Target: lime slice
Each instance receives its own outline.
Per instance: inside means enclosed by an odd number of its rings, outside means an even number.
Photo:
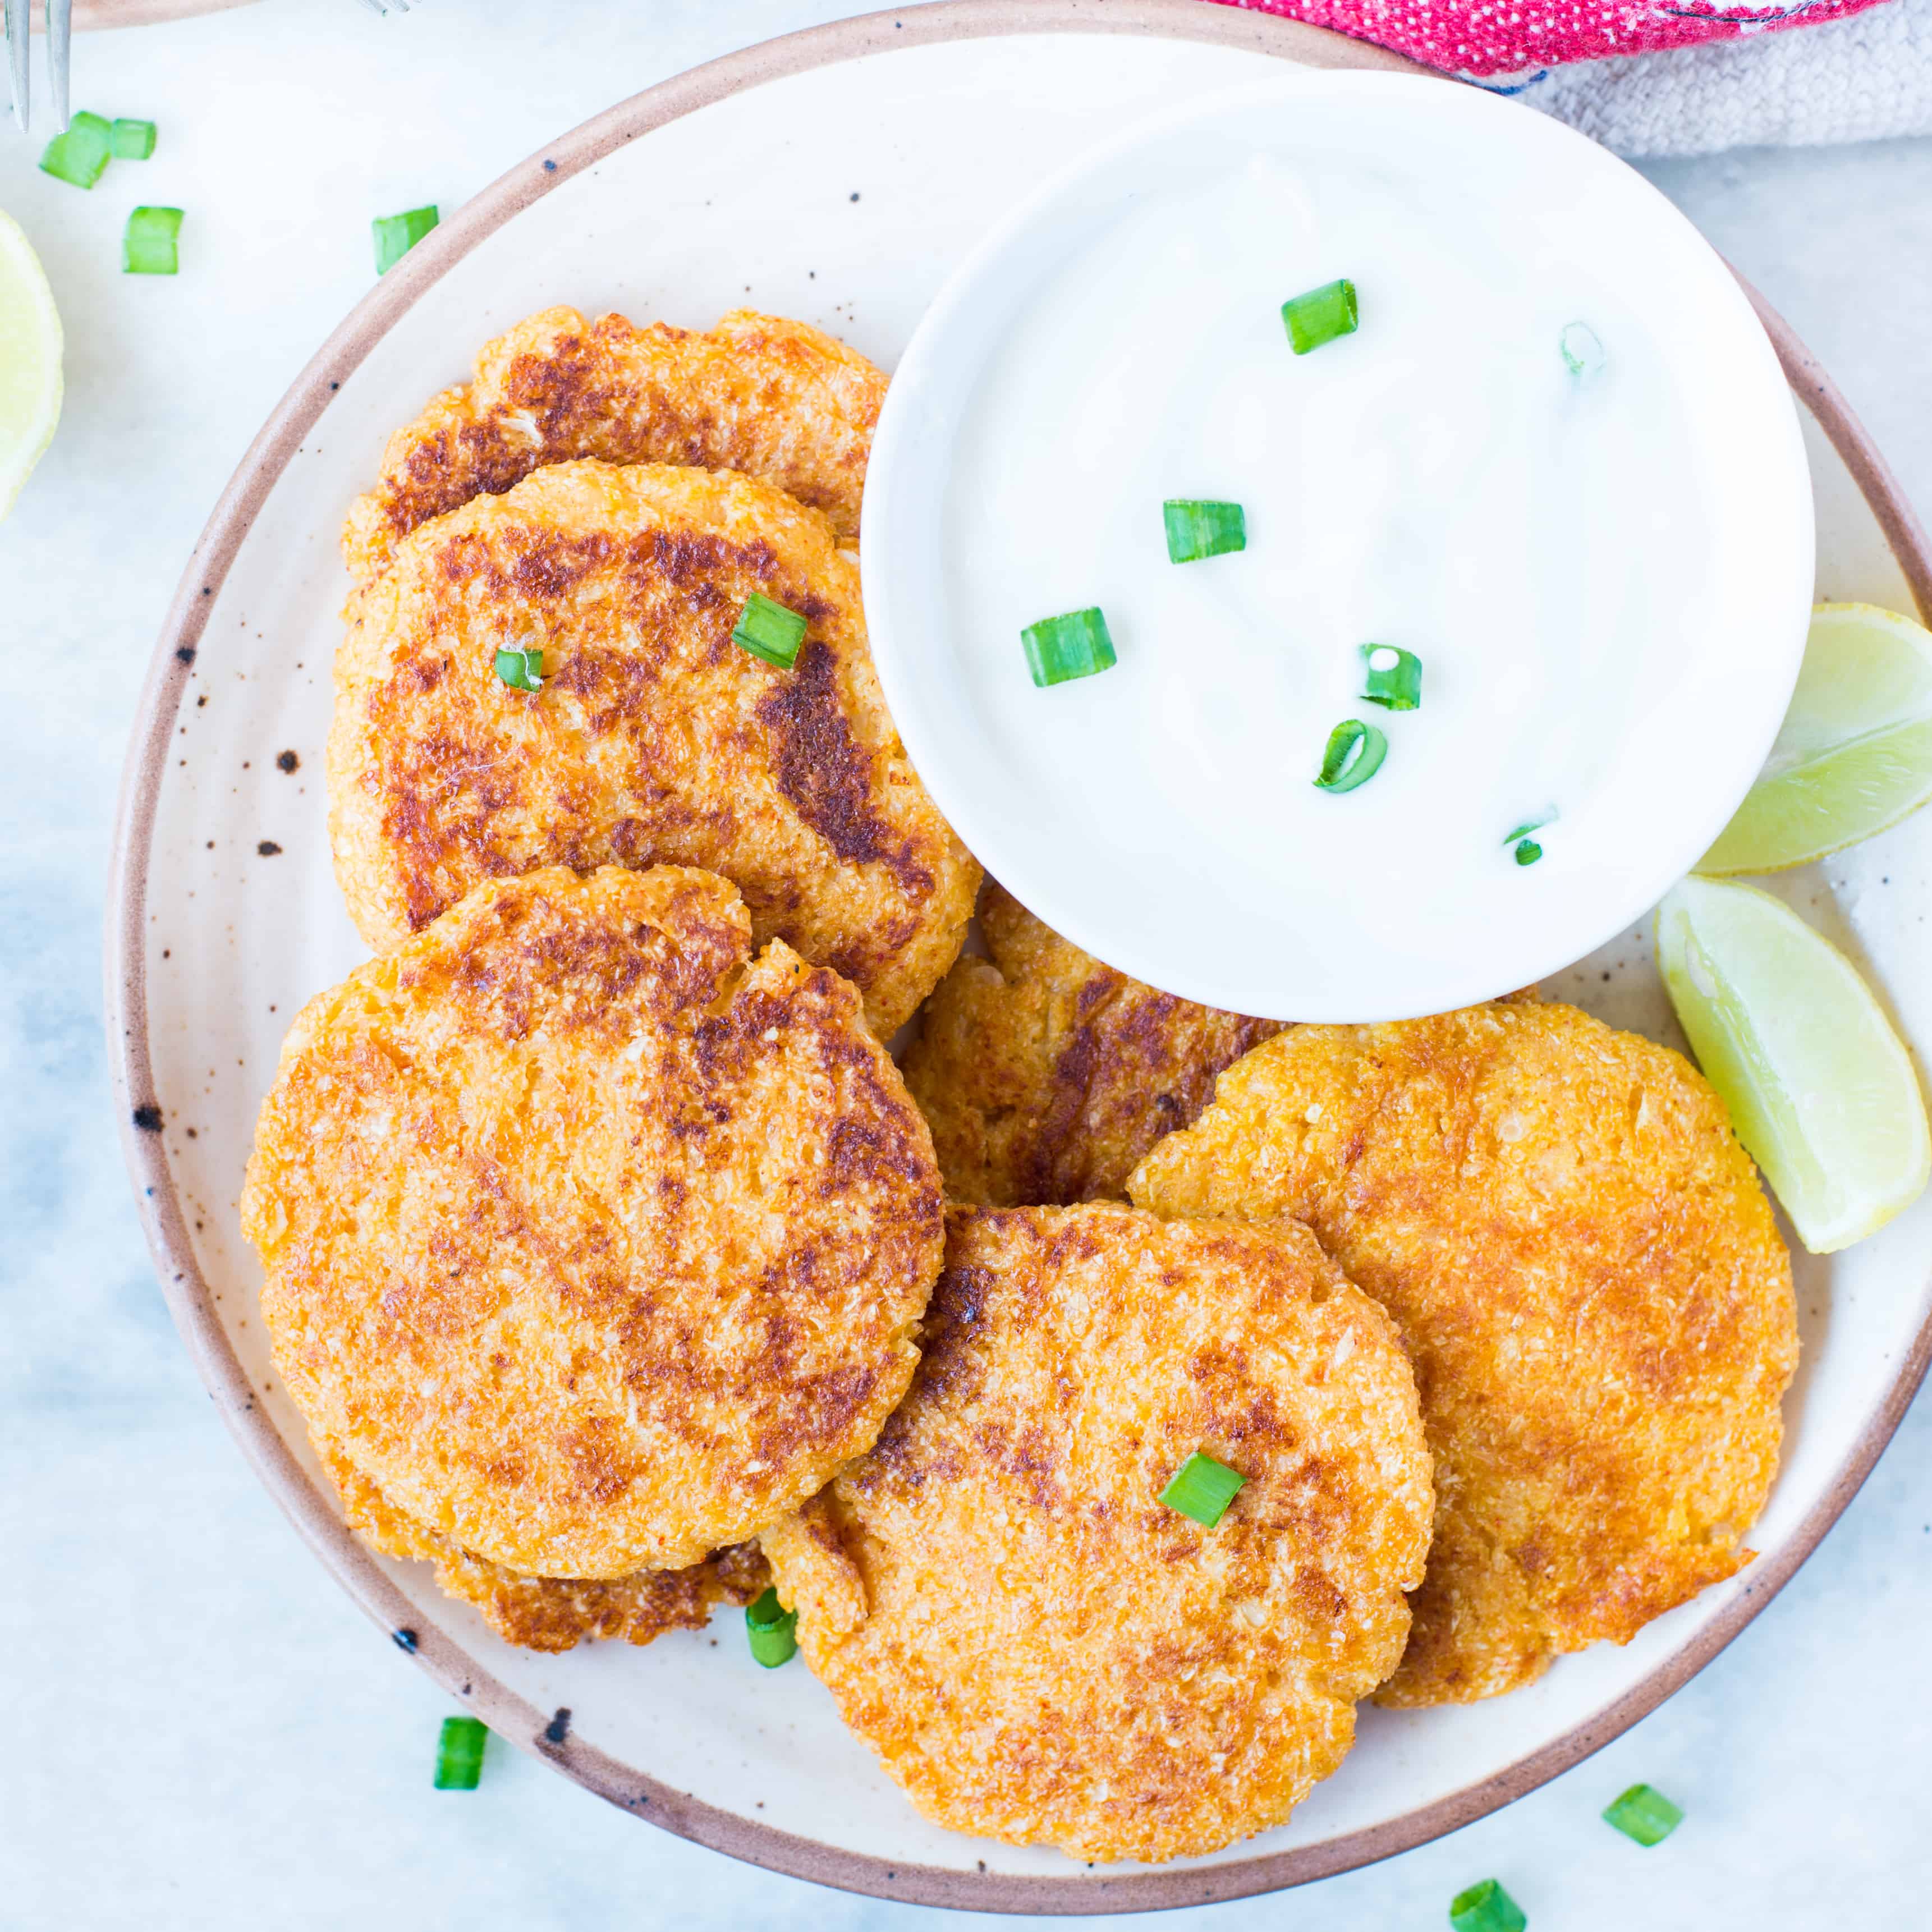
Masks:
[[[1888,828],[1932,797],[1932,634],[1908,618],[1864,604],[1838,604],[1816,607],[1792,701],[1764,770],[1734,817],[1694,869],[1707,876],[1769,872],[1810,862]]]
[[[62,398],[62,328],[51,289],[26,236],[11,218],[0,211],[0,518],[4,517],[28,475],[52,437]]]
[[[1830,1253],[1873,1233],[1919,1195],[1932,1172],[1932,1142],[1916,1074],[1905,1047],[1860,976],[1845,957],[1774,897],[1752,887],[1691,878],[1679,884],[1658,908],[1658,958],[1674,1006],[1706,1077],[1728,1106],[1739,1140],[1756,1161],[1809,1251]]]

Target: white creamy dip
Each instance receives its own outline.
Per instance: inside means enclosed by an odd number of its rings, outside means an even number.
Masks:
[[[1707,284],[1735,296],[1720,267],[1650,189],[1594,150],[1578,179],[1541,180],[1506,138],[1534,117],[1485,101],[1478,112],[1505,118],[1502,159],[1417,113],[1354,76],[1346,98],[1276,109],[1257,142],[1219,122],[1071,190],[1072,206],[1010,244],[1002,306],[953,334],[951,398],[869,482],[863,551],[876,646],[908,748],[969,843],[1037,913],[1107,959],[1178,992],[1278,1017],[1390,1018],[1501,992],[1598,944],[1669,881],[1629,887],[1665,847],[1678,871],[1723,820],[1774,732],[1802,643],[1810,570],[1808,503],[1788,395],[1741,300],[1711,320]],[[1119,662],[1102,674],[1042,690],[1030,682],[1019,634],[1040,618],[1090,604],[1104,610]],[[1244,506],[1245,550],[1178,566],[1167,559],[1161,508],[1166,498],[1222,499]],[[895,526],[873,493],[917,487],[932,637],[903,634]],[[1280,314],[1284,299],[1343,276],[1359,293],[1358,332],[1296,356]],[[1353,717],[1387,735],[1387,760],[1365,784],[1334,796],[1312,784],[1331,728]],[[1422,660],[1420,708],[1394,714],[1364,701],[1366,644],[1401,646]],[[1602,342],[1604,366],[1580,378],[1558,345],[1577,320]],[[1631,206],[1662,215],[1672,248],[1618,247]],[[1713,354],[1760,380],[1714,398],[1699,386]],[[1553,812],[1537,864],[1519,866],[1505,835]],[[1740,404],[1769,422],[1729,448]]]

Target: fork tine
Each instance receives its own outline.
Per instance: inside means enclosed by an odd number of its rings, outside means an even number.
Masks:
[[[69,123],[69,92],[72,0],[44,0],[50,92],[56,131],[64,131]]]
[[[29,130],[31,120],[29,51],[30,46],[30,0],[5,0],[4,21],[9,58],[12,104],[16,119],[23,132]]]

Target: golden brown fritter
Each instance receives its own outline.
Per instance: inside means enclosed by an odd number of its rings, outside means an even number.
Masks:
[[[856,538],[866,462],[888,379],[858,353],[808,325],[746,310],[730,311],[710,332],[693,332],[658,322],[640,329],[614,313],[590,323],[576,310],[560,306],[530,317],[484,346],[476,358],[473,382],[440,393],[418,419],[391,436],[382,459],[380,484],[352,506],[342,538],[345,562],[358,582],[380,574],[410,530],[480,496],[501,494],[539,466],[586,457],[620,464],[663,463],[752,473],[825,512],[843,538]]]
[[[1379,1027],[1304,1026],[1261,1047],[1222,1076],[1215,1100],[1195,1126],[1156,1148],[1131,1181],[1134,1200],[1163,1214],[1304,1220],[1350,1276],[1394,1315],[1414,1360],[1438,1474],[1436,1535],[1407,1656],[1378,1701],[1398,1706],[1475,1700],[1530,1682],[1554,1656],[1605,1637],[1619,1641],[1749,1560],[1742,1539],[1763,1505],[1778,1462],[1780,1401],[1798,1352],[1790,1264],[1764,1196],[1714,1094],[1681,1056],[1561,1004],[1500,1004]]]
[[[856,983],[882,1035],[902,1024],[957,956],[980,873],[931,802],[905,756],[880,695],[866,643],[857,574],[822,518],[755,479],[686,468],[557,465],[416,531],[383,575],[352,599],[335,670],[336,711],[328,747],[331,835],[338,875],[358,931],[380,952],[419,930],[480,880],[550,865],[703,866],[740,886],[760,942],[775,936]],[[741,608],[754,591],[804,614],[811,626],[793,668],[777,669],[731,642]],[[534,694],[506,686],[493,668],[502,646],[542,650],[542,688]]]
[[[926,1006],[921,1036],[902,1062],[908,1085],[928,1119],[950,1197],[974,1204],[1007,1206],[1123,1198],[1132,1167],[1163,1136],[1191,1124],[1208,1102],[1218,1073],[1255,1045],[1280,1031],[1280,1024],[1203,1007],[1156,990],[1102,964],[1052,931],[995,883],[986,884],[978,914],[992,958],[961,957]]]
[[[873,1452],[760,1540],[807,1658],[854,1727],[922,1811],[942,1826],[1018,1843],[1049,1842],[1084,1860],[1159,1859],[1206,1852],[1282,1821],[1351,1745],[1355,1701],[1382,1680],[1400,1656],[1427,1547],[1432,1495],[1413,1378],[1388,1317],[1350,1284],[1300,1227],[1166,1223],[1120,1206],[949,1210],[946,1265],[930,1309],[920,1374]],[[1157,1499],[1177,1468],[1203,1449],[1246,1479],[1220,1523],[1206,1529]]]
[[[305,1419],[405,1514],[476,1555],[529,1576],[606,1580],[687,1565],[754,1534],[869,1446],[911,1377],[915,1330],[943,1252],[940,1192],[927,1131],[847,983],[775,943],[754,959],[746,909],[725,882],[696,870],[605,868],[583,880],[561,867],[482,886],[424,933],[310,1003],[292,1026],[259,1121],[242,1220],[266,1268],[262,1303],[278,1373]]]
[[[346,1524],[372,1546],[392,1557],[434,1563],[437,1584],[446,1595],[475,1606],[495,1632],[508,1642],[542,1652],[559,1652],[592,1639],[618,1640],[643,1646],[670,1630],[703,1628],[720,1601],[742,1605],[752,1602],[770,1582],[770,1572],[755,1544],[736,1545],[682,1570],[642,1571],[610,1581],[563,1580],[525,1575],[475,1555],[395,1508],[374,1483],[326,1442],[317,1448],[343,1498]]]

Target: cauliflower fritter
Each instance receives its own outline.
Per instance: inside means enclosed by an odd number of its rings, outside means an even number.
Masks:
[[[1349,1283],[1301,1227],[1166,1223],[1121,1206],[949,1210],[946,1264],[928,1312],[921,1370],[873,1452],[760,1540],[806,1657],[854,1728],[922,1812],[944,1826],[1018,1843],[1048,1842],[1084,1860],[1160,1859],[1207,1852],[1280,1822],[1350,1748],[1355,1702],[1394,1667],[1409,1626],[1404,1592],[1422,1576],[1432,1506],[1430,1468],[1410,1369],[1387,1315]],[[1202,1450],[1246,1479],[1216,1526],[1207,1529],[1158,1500],[1172,1476]]]
[[[1052,931],[992,880],[981,894],[978,916],[992,958],[960,957],[925,1007],[922,1034],[902,1061],[907,1083],[929,1124],[950,1197],[985,1205],[1061,1204],[1124,1196],[1135,1165],[1164,1135],[1190,1124],[1210,1099],[1216,1076],[1253,1046],[1282,1030],[1280,1024],[1206,1008],[1158,991],[1105,965]]]
[[[1561,1004],[1500,1004],[1383,1026],[1303,1026],[1260,1047],[1226,1072],[1197,1125],[1157,1147],[1132,1178],[1132,1198],[1162,1214],[1304,1220],[1350,1276],[1394,1315],[1414,1360],[1437,1472],[1436,1535],[1406,1657],[1378,1701],[1396,1706],[1477,1700],[1531,1682],[1555,1656],[1606,1637],[1618,1642],[1750,1560],[1742,1538],[1763,1506],[1778,1462],[1780,1400],[1797,1360],[1790,1265],[1763,1194],[1715,1094],[1680,1055]]]
[[[913,1373],[915,1330],[944,1252],[940,1190],[927,1131],[847,983],[776,942],[754,959],[746,908],[726,882],[696,870],[604,868],[583,880],[562,867],[484,885],[395,953],[363,965],[297,1016],[260,1117],[242,1202],[242,1226],[265,1265],[262,1304],[279,1375],[316,1437],[332,1442],[397,1510],[478,1556],[527,1576],[604,1581],[688,1565],[754,1534],[870,1446]]]
[[[380,574],[411,530],[481,496],[501,494],[539,466],[589,457],[617,464],[664,463],[752,473],[826,514],[842,538],[856,538],[865,470],[888,379],[864,357],[804,323],[740,310],[727,314],[710,332],[689,332],[658,322],[640,328],[614,313],[591,322],[567,306],[528,317],[478,352],[472,382],[440,392],[418,418],[389,437],[377,487],[353,504],[342,536],[345,563],[358,583]]]
[[[317,1448],[343,1499],[346,1522],[363,1540],[386,1555],[433,1563],[438,1586],[446,1595],[475,1606],[495,1633],[510,1643],[541,1652],[560,1652],[590,1639],[619,1640],[642,1646],[672,1629],[703,1628],[718,1602],[748,1604],[770,1584],[770,1571],[754,1544],[734,1546],[684,1569],[642,1571],[610,1581],[566,1580],[524,1575],[478,1556],[394,1508],[376,1485],[329,1444],[318,1439]]]
[[[379,952],[419,930],[481,880],[550,865],[702,866],[740,887],[760,943],[775,936],[857,984],[882,1036],[907,1019],[958,955],[981,875],[913,772],[885,707],[868,651],[857,574],[822,518],[755,479],[695,469],[558,465],[416,531],[385,574],[352,598],[335,669],[335,715],[328,745],[330,830],[338,876],[359,932]],[[740,609],[754,591],[803,614],[810,628],[791,669],[778,669],[731,642]],[[494,668],[503,646],[542,650],[542,688],[532,694],[504,684]]]

